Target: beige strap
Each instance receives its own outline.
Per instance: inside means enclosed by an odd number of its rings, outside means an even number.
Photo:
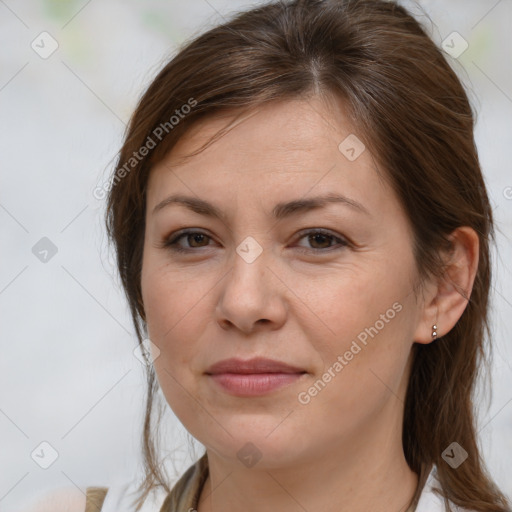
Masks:
[[[100,512],[107,493],[108,491],[108,487],[86,487],[86,503],[85,512]]]
[[[167,496],[162,505],[159,512],[181,512],[196,511],[198,507],[199,498],[203,487],[209,474],[207,457],[206,452],[196,463],[189,467]]]

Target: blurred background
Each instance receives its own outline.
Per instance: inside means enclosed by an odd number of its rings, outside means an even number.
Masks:
[[[54,488],[118,485],[140,474],[140,438],[145,388],[143,365],[134,352],[137,343],[103,228],[104,200],[92,192],[107,180],[122,140],[125,126],[140,94],[181,43],[235,13],[263,2],[233,0],[0,0],[0,271],[1,344],[0,375],[0,511],[9,512]],[[512,276],[510,265],[512,258],[512,2],[508,0],[427,0],[418,2],[401,2],[422,22],[464,82],[477,115],[476,140],[498,227],[492,308],[495,349],[491,375],[492,395],[480,390],[479,434],[484,456],[494,479],[512,498]],[[172,454],[176,476],[186,469],[201,450],[168,409],[163,420],[166,453]]]

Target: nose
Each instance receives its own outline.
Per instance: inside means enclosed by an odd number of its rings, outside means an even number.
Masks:
[[[223,330],[237,329],[247,334],[263,329],[270,330],[277,330],[285,323],[287,311],[285,299],[286,286],[283,282],[269,266],[270,260],[265,251],[249,264],[235,251],[233,267],[221,281],[221,291],[216,311],[217,321]]]

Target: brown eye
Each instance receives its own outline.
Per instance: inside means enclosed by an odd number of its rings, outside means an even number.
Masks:
[[[326,235],[322,233],[320,233],[316,234],[308,235],[308,239],[310,243],[312,243],[314,248],[319,249],[324,249],[330,247],[330,243],[332,243],[333,237],[331,236]]]
[[[348,246],[348,242],[344,239],[329,232],[321,230],[312,230],[302,235],[299,240],[306,239],[310,245],[310,248],[302,246],[300,247],[307,252],[324,252]]]
[[[204,247],[208,247],[211,237],[210,237],[204,233],[197,231],[183,231],[176,234],[166,241],[163,246],[177,252],[189,252]],[[183,246],[180,242],[183,240],[187,241],[187,245]]]
[[[192,247],[199,247],[203,246],[201,242],[204,242],[207,237],[204,234],[200,233],[196,233],[194,234],[190,234],[186,235],[186,238]]]

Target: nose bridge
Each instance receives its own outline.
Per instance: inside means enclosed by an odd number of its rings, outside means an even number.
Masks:
[[[254,301],[254,306],[262,300],[262,296],[267,294],[269,285],[267,276],[268,270],[266,267],[269,263],[269,249],[264,250],[263,245],[258,242],[253,236],[248,236],[236,246],[232,262],[232,272],[230,272],[229,281],[230,288],[233,288],[237,295],[239,301],[246,301],[246,306]]]
[[[261,320],[269,321],[277,325],[282,322],[284,309],[278,285],[279,281],[275,279],[271,271],[267,266],[271,266],[271,255],[272,251],[268,248],[264,249],[255,237],[248,236],[237,246],[233,255],[231,271],[226,275],[218,307],[219,320],[223,325],[227,323],[235,325],[242,330],[249,331],[253,329],[255,323]]]

